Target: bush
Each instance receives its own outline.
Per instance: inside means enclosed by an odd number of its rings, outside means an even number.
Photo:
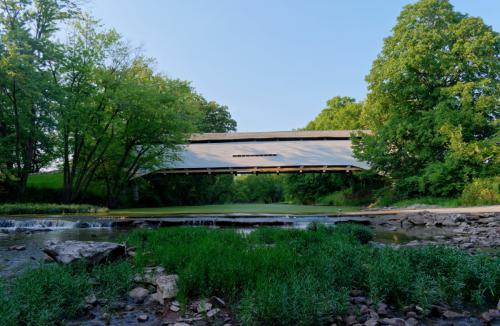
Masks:
[[[495,177],[487,178],[479,178],[475,179],[470,183],[465,186],[460,198],[460,202],[465,205],[489,205],[500,204],[500,175]]]

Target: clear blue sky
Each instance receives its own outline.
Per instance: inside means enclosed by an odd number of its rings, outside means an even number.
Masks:
[[[255,131],[286,130],[303,127],[324,108],[326,100],[336,95],[350,96],[359,99],[365,98],[367,90],[364,78],[382,47],[384,37],[388,36],[402,7],[413,0],[250,0],[95,0],[87,5],[95,18],[100,19],[106,28],[114,28],[134,46],[141,46],[147,56],[156,58],[158,70],[172,77],[191,81],[194,88],[206,98],[228,106],[233,116],[238,121],[238,131]],[[456,10],[481,17],[496,30],[500,32],[500,0],[451,0]]]

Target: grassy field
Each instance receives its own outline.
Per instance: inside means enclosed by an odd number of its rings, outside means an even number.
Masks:
[[[52,173],[47,173],[31,174],[28,179],[27,185],[29,188],[46,189],[53,189],[57,190],[62,189],[63,185],[63,174],[60,172],[54,172]]]
[[[110,210],[110,215],[170,215],[193,214],[227,214],[231,213],[268,214],[286,214],[297,215],[320,214],[331,214],[341,212],[360,210],[360,207],[350,206],[323,206],[303,205],[281,204],[222,204],[220,205],[181,206],[150,208],[137,208]]]

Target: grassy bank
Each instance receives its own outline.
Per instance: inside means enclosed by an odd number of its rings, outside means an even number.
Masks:
[[[110,215],[169,215],[192,214],[226,214],[231,213],[268,214],[287,214],[296,215],[319,214],[334,214],[340,211],[355,211],[360,209],[360,207],[352,206],[326,206],[304,205],[280,204],[223,204],[219,205],[182,206],[176,206],[152,208],[137,208],[110,210]]]
[[[401,307],[415,303],[428,311],[433,303],[447,303],[454,307],[496,305],[500,291],[500,259],[481,255],[472,256],[463,251],[442,247],[425,247],[401,249],[377,248],[367,244],[372,237],[370,229],[354,225],[340,225],[334,228],[314,225],[308,230],[261,228],[246,236],[234,230],[184,227],[134,231],[125,238],[128,244],[137,248],[137,254],[133,262],[124,261],[98,267],[90,271],[78,266],[66,267],[52,265],[29,271],[0,286],[0,325],[30,324],[37,325],[49,325],[62,318],[73,318],[83,311],[84,297],[92,292],[108,303],[131,287],[134,270],[147,266],[163,265],[169,273],[177,273],[180,278],[178,299],[185,304],[192,298],[218,296],[226,299],[239,320],[245,325],[330,325],[336,316],[346,313],[348,294],[351,289],[361,289],[376,301],[382,301]]]
[[[91,205],[79,205],[73,204],[69,205],[55,204],[33,203],[14,203],[12,204],[0,204],[0,215],[11,215],[34,214],[64,214],[87,213],[103,213],[107,212],[107,208],[104,208]]]

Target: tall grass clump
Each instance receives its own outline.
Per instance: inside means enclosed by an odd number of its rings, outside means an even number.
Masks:
[[[106,208],[91,205],[79,204],[57,204],[35,203],[13,203],[11,204],[0,204],[0,214],[4,215],[17,214],[63,214],[86,213],[104,213],[109,210]]]
[[[82,263],[67,266],[55,264],[46,265],[26,271],[8,281],[0,280],[0,325],[35,325],[40,326],[60,324],[64,324],[64,320],[70,320],[78,317],[83,311],[85,303],[85,297],[93,292],[102,300],[106,301],[108,307],[116,299],[130,289],[133,280],[134,268],[128,261],[120,261],[114,263],[95,267],[89,271],[86,264]]]
[[[348,292],[353,289],[362,289],[375,300],[382,301],[399,306],[417,304],[427,308],[436,303],[447,303],[458,307],[467,304],[483,305],[493,303],[500,293],[500,259],[478,255],[474,257],[461,250],[443,247],[423,247],[397,250],[390,248],[378,249],[367,244],[374,236],[367,227],[346,224],[333,227],[314,225],[309,230],[260,228],[247,235],[231,230],[185,227],[134,231],[128,237],[129,244],[138,248],[136,262],[139,266],[162,265],[170,272],[180,276],[180,300],[186,302],[189,298],[219,296],[229,300],[244,325],[328,325],[336,316],[345,312]]]

